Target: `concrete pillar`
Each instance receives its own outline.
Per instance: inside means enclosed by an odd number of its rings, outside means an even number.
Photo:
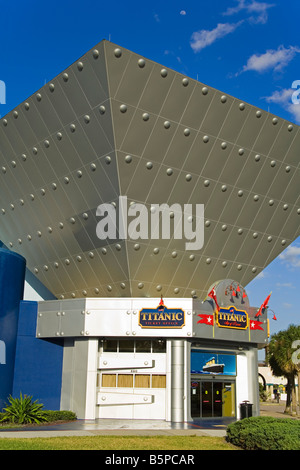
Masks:
[[[171,422],[184,422],[184,340],[172,340],[171,345]]]
[[[98,339],[85,337],[83,338],[76,338],[73,340],[65,339],[62,381],[62,388],[60,408],[73,410],[79,419],[95,419],[96,401],[96,384],[97,362]]]
[[[260,412],[259,401],[259,396],[258,373],[258,361],[257,348],[252,348],[246,353],[247,359],[247,364],[248,386],[248,399],[253,405],[253,416],[259,416]]]

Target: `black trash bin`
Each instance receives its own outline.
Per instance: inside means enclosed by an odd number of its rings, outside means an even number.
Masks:
[[[242,419],[252,417],[252,408],[253,404],[249,403],[250,402],[246,400],[241,403],[240,404],[240,418]]]

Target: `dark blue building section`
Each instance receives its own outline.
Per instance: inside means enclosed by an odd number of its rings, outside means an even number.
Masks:
[[[60,410],[61,385],[62,381],[63,347],[63,340],[51,340],[47,341],[36,338],[36,328],[38,307],[38,303],[33,301],[22,301],[20,304],[19,321],[17,337],[14,380],[12,393],[13,397],[19,397],[20,393],[32,396],[34,400],[36,399],[44,405],[45,409]]]
[[[14,375],[15,356],[17,335],[19,310],[20,299],[23,299],[24,286],[26,263],[25,259],[21,256],[4,248],[0,248],[0,410],[4,407],[8,397],[12,391]]]

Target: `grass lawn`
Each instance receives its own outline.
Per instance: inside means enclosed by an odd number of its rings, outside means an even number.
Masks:
[[[238,448],[226,442],[224,437],[196,436],[104,436],[99,436],[56,437],[52,438],[0,438],[0,450],[116,450],[211,450],[234,450]]]

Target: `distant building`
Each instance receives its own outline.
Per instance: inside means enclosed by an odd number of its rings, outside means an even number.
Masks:
[[[273,400],[276,398],[274,394],[274,390],[277,390],[280,394],[280,400],[286,400],[286,390],[287,380],[284,376],[280,377],[274,376],[272,372],[271,367],[266,365],[263,363],[259,363],[258,366],[259,377],[259,381],[263,386],[267,394],[269,399]],[[298,386],[298,381],[296,377],[295,381],[296,385],[296,398],[298,402],[298,395],[299,391]]]

